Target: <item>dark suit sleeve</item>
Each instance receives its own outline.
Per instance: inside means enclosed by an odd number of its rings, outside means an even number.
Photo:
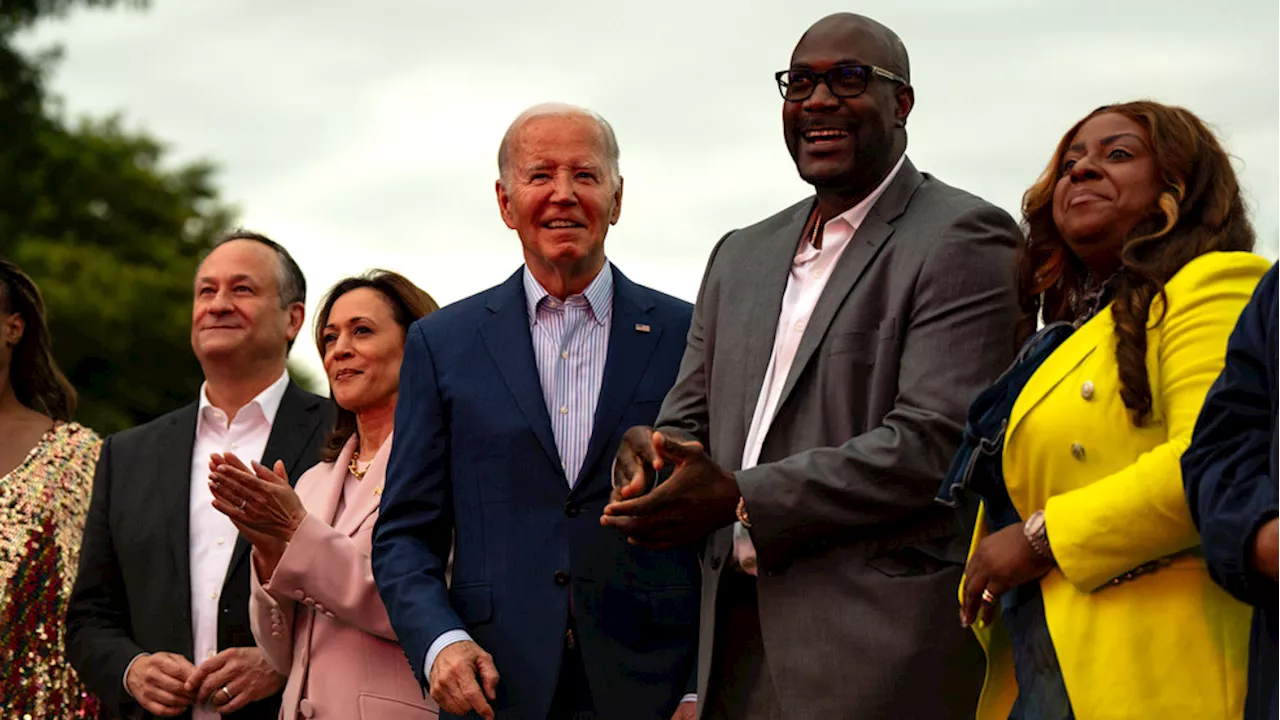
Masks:
[[[68,659],[92,693],[109,707],[124,711],[135,704],[123,687],[124,674],[130,662],[145,650],[132,641],[130,616],[124,585],[112,540],[110,522],[113,438],[108,437],[102,447],[95,473],[91,499],[82,540],[77,577],[68,604],[66,620],[66,652]]]
[[[1272,444],[1276,433],[1274,355],[1277,340],[1276,321],[1277,269],[1273,266],[1244,310],[1228,343],[1224,369],[1208,394],[1189,447],[1182,457],[1182,470],[1191,515],[1200,532],[1207,565],[1214,580],[1240,600],[1257,605],[1276,602],[1276,583],[1252,571],[1249,560],[1255,535],[1261,526],[1277,515],[1277,478],[1271,474]]]
[[[395,433],[371,553],[374,578],[393,628],[421,685],[428,686],[423,667],[429,647],[443,632],[466,628],[450,605],[445,577],[452,537],[453,522],[449,466],[449,428],[438,385],[433,358],[419,323],[410,327],[403,357],[395,421]]]
[[[727,233],[720,239],[709,258],[696,303],[693,308],[685,349],[674,385],[665,398],[654,427],[675,427],[689,433],[709,448],[709,423],[707,373],[708,364],[705,317],[709,308],[715,308],[718,303],[718,290],[713,281],[712,271],[720,248],[731,233]]]
[[[736,473],[753,526],[751,535],[763,570],[788,563],[796,546],[833,533],[859,532],[892,526],[934,507],[934,495],[960,439],[963,419],[973,398],[996,378],[1013,357],[1018,314],[1013,276],[1015,251],[1021,234],[1009,216],[994,206],[984,205],[959,215],[936,241],[917,278],[910,317],[903,338],[895,404],[876,427],[836,447],[816,448]]]

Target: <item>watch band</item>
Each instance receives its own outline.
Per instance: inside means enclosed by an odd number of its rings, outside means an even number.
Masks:
[[[1046,560],[1054,560],[1047,535],[1047,527],[1044,521],[1044,511],[1037,511],[1025,522],[1023,527],[1024,535],[1035,553]]]
[[[736,513],[737,520],[742,524],[744,528],[750,529],[752,527],[746,507],[744,497],[741,497],[737,506]]]

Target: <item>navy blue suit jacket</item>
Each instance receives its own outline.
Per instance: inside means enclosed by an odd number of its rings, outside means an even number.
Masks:
[[[632,426],[652,424],[681,362],[693,308],[689,304],[630,282],[615,266],[612,324],[602,385],[584,465],[572,491],[562,469],[536,367],[521,269],[503,284],[442,309],[416,322],[408,331],[395,422],[396,432],[372,548],[373,573],[397,636],[424,688],[424,659],[432,642],[445,631],[464,628],[494,659],[501,678],[495,709],[502,718],[545,719],[556,687],[572,594],[576,631],[597,713],[601,718],[667,718],[693,684],[701,571],[694,548],[655,552],[629,546],[621,534],[601,527],[599,519],[611,493],[611,463],[624,431]],[[451,586],[446,589],[445,569],[452,541],[454,552]]]
[[[1249,686],[1245,714],[1246,719],[1277,718],[1277,583],[1251,570],[1249,560],[1254,538],[1259,528],[1277,515],[1278,492],[1277,417],[1277,345],[1280,341],[1277,312],[1277,266],[1273,267],[1262,280],[1229,339],[1224,369],[1207,396],[1191,444],[1181,460],[1191,514],[1200,531],[1206,560],[1212,577],[1235,597],[1255,607],[1250,655]]]

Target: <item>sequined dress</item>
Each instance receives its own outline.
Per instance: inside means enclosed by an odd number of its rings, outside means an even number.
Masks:
[[[58,423],[44,435],[22,463],[0,479],[0,709],[0,718],[29,719],[97,718],[102,714],[98,700],[86,692],[64,655],[64,613],[75,576],[81,540],[101,439],[91,430],[74,423]]]

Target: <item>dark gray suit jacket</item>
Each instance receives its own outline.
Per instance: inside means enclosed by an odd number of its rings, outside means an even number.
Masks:
[[[197,425],[197,404],[193,403],[146,424],[107,437],[98,462],[74,588],[67,607],[66,655],[88,688],[108,707],[126,717],[151,717],[124,691],[123,676],[134,656],[144,652],[173,652],[199,663],[193,656],[189,546],[189,512],[192,456]],[[333,404],[290,382],[281,401],[262,459],[269,466],[283,459],[291,483],[318,461],[322,442],[333,426]],[[238,535],[219,600],[218,649],[255,646],[248,617],[250,545]],[[247,720],[275,720],[280,710],[278,694],[225,717]]]
[[[808,322],[756,467],[736,474],[753,526],[751,533],[758,555],[760,619],[768,668],[787,718],[972,718],[983,673],[983,656],[972,635],[959,626],[957,592],[972,526],[972,508],[956,512],[932,500],[959,441],[966,407],[1012,361],[1018,317],[1014,279],[1015,247],[1022,241],[1018,228],[1003,210],[919,172],[907,159],[842,254]],[[728,233],[715,248],[704,276],[678,381],[664,402],[657,424],[684,428],[705,443],[719,465],[737,471],[770,357],[789,270],[814,200],[809,198],[751,227]],[[721,574],[732,561],[731,527],[709,538],[704,565],[699,691],[706,695]]]

